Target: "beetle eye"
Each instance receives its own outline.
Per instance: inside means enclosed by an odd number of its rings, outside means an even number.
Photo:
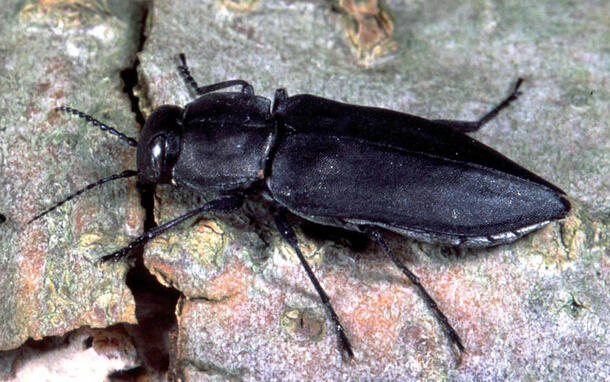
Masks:
[[[150,148],[151,150],[151,154],[152,166],[154,170],[160,174],[161,172],[161,168],[165,159],[165,137],[161,135],[156,137],[152,140]]]
[[[158,136],[153,140],[151,149],[152,155],[155,159],[162,159],[164,155],[164,144],[165,140],[163,136]]]

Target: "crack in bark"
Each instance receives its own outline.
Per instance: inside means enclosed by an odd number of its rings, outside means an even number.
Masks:
[[[167,372],[170,364],[171,350],[167,345],[170,332],[175,330],[177,324],[175,310],[178,299],[181,294],[178,290],[161,285],[143,264],[144,246],[134,250],[132,255],[135,259],[135,265],[127,272],[126,283],[134,296],[136,317],[138,321],[138,325],[129,325],[139,355],[143,362],[142,366],[121,372],[119,376],[113,374],[113,377],[128,376],[133,377],[134,373],[141,376]],[[121,77],[124,84],[123,91],[129,99],[136,121],[142,130],[145,123],[145,116],[140,106],[141,102],[148,103],[145,87],[140,85],[138,71],[140,63],[138,56],[143,49],[147,36],[147,27],[151,25],[146,21],[153,2],[149,0],[142,2],[142,17],[138,22],[140,26],[139,39],[132,66],[121,71]],[[154,216],[154,198],[155,186],[138,183],[137,187],[141,198],[141,204],[145,211],[143,227],[145,231],[157,226]],[[141,94],[135,94],[139,90]]]

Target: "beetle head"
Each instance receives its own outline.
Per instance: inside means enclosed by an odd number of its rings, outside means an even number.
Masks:
[[[141,133],[137,149],[137,160],[138,174],[141,181],[148,183],[160,184],[170,182],[172,178],[172,170],[177,160],[180,153],[180,146],[182,131],[182,117],[183,109],[177,106],[171,105],[163,105],[153,111],[146,121],[145,125]]]

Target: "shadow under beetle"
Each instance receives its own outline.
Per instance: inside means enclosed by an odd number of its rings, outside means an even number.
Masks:
[[[85,191],[114,179],[137,176],[140,182],[151,184],[169,183],[202,192],[217,191],[221,196],[183,215],[144,233],[124,248],[102,257],[100,261],[119,260],[134,248],[192,217],[211,211],[227,212],[240,207],[248,191],[261,190],[273,203],[273,216],[280,234],[294,250],[332,320],[341,348],[350,357],[354,357],[350,343],[328,297],[299,249],[297,238],[286,217],[287,211],[315,223],[371,234],[377,240],[387,255],[415,286],[454,345],[463,352],[462,341],[416,275],[403,265],[384,241],[383,230],[390,230],[417,240],[451,246],[485,247],[508,243],[568,214],[570,205],[563,191],[464,133],[477,130],[519,96],[520,78],[510,95],[478,121],[432,120],[384,109],[346,104],[306,94],[289,97],[284,89],[277,89],[273,100],[255,95],[252,86],[244,80],[232,80],[200,87],[190,74],[184,54],[179,54],[179,71],[199,97],[184,107],[165,105],[155,109],[146,121],[138,142],[82,112],[62,105],[56,109],[77,115],[137,148],[137,170],[128,170],[97,181],[76,192],[34,218],[31,222]],[[241,86],[241,92],[218,92],[232,86]]]

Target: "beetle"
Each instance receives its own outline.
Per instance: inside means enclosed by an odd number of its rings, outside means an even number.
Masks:
[[[289,213],[315,223],[369,234],[377,240],[389,258],[413,284],[454,345],[461,353],[464,349],[461,339],[416,275],[403,265],[384,240],[384,231],[389,230],[423,242],[458,247],[488,247],[509,243],[567,215],[571,205],[562,190],[466,134],[482,127],[519,96],[522,79],[518,80],[509,95],[480,119],[475,121],[433,120],[385,109],[347,104],[307,94],[288,96],[284,89],[277,89],[273,100],[256,95],[248,82],[238,79],[200,87],[191,75],[184,54],[179,54],[178,70],[198,97],[184,107],[165,105],[156,108],[147,119],[138,141],[76,109],[61,105],[56,110],[75,114],[137,149],[137,170],[127,170],[99,180],[74,193],[32,219],[30,223],[81,193],[113,180],[137,176],[141,183],[155,185],[168,183],[201,192],[218,192],[219,197],[168,222],[145,232],[124,248],[102,257],[99,261],[120,260],[131,250],[190,218],[212,211],[227,212],[239,208],[251,191],[262,191],[271,202],[273,218],[282,238],[292,247],[332,320],[342,350],[351,358],[353,350],[329,298],[299,249],[297,237],[287,217]],[[220,91],[235,86],[242,86],[238,92]]]

